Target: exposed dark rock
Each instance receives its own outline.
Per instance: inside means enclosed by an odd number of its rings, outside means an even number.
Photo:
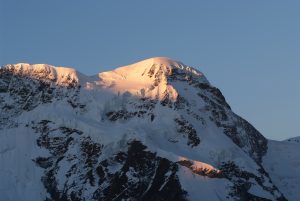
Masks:
[[[103,147],[101,144],[93,142],[90,137],[84,137],[82,132],[75,129],[64,127],[52,128],[56,125],[52,122],[46,120],[38,123],[33,123],[32,127],[40,136],[37,141],[38,145],[48,150],[53,155],[46,158],[39,157],[35,159],[36,164],[45,170],[45,174],[42,178],[43,183],[50,196],[46,199],[55,201],[70,200],[85,200],[84,194],[87,188],[95,189],[91,196],[91,200],[124,200],[128,199],[133,200],[164,200],[168,201],[177,200],[186,200],[186,192],[182,189],[177,175],[176,175],[178,168],[177,164],[163,158],[156,156],[156,154],[146,151],[146,147],[141,142],[137,141],[129,142],[127,152],[119,152],[108,158],[100,160]],[[76,154],[70,150],[77,146],[81,147]],[[65,171],[65,177],[58,177],[60,171]],[[111,173],[111,169],[116,169],[117,171]],[[63,186],[58,184],[64,180]],[[75,175],[77,179],[73,180]],[[59,137],[54,134],[55,132]]]
[[[184,119],[182,118],[178,118],[174,119],[177,125],[177,131],[180,133],[182,133],[188,137],[188,142],[186,143],[192,147],[196,147],[195,146],[199,145],[200,141],[200,139],[197,135],[197,133],[193,126]]]
[[[110,121],[125,120],[127,120],[134,117],[144,117],[147,112],[148,111],[141,111],[129,112],[124,110],[120,110],[118,111],[114,111],[106,113],[106,115]]]
[[[213,98],[214,96],[214,101],[215,99],[217,103],[224,106],[228,109],[231,109],[227,102],[226,102],[225,98],[219,89],[208,84],[204,83],[199,83],[195,85],[197,87],[203,90],[212,95]]]
[[[271,194],[276,197],[278,201],[286,201],[286,199],[282,194],[278,197],[277,198],[276,194],[280,194],[276,186],[272,185],[272,187],[266,186],[265,185],[265,180],[267,180],[271,181],[268,175],[263,174],[259,175],[254,174],[240,169],[234,162],[230,161],[229,162],[223,163],[219,168],[224,176],[226,178],[231,181],[234,185],[232,189],[231,190],[230,195],[236,199],[234,200],[250,200],[265,201],[270,200],[265,198],[259,197],[250,193],[249,191],[252,185],[253,185],[250,179],[253,179],[260,186],[266,191],[267,191]]]
[[[120,170],[114,174],[108,177],[110,185],[101,191],[101,187],[94,193],[94,198],[98,197],[99,200],[124,200],[128,199],[133,200],[143,200],[147,201],[154,200],[186,200],[186,192],[182,190],[176,173],[178,168],[176,164],[162,158],[158,157],[153,153],[145,151],[146,147],[138,141],[134,141],[129,144],[128,152],[123,156],[122,163],[123,164]],[[104,175],[102,167],[99,175]]]
[[[72,107],[78,107],[82,109],[86,106],[80,103],[78,96],[80,87],[76,80],[70,80],[62,85],[57,86],[54,82],[54,80],[49,77],[49,72],[40,72],[34,76],[29,77],[28,75],[22,73],[22,71],[16,73],[13,68],[0,68],[0,93],[7,93],[8,98],[4,99],[9,102],[4,101],[0,101],[0,108],[2,111],[0,114],[0,129],[6,127],[13,127],[17,125],[13,120],[13,118],[18,116],[23,112],[30,111],[39,106],[37,105],[50,103],[54,100],[62,100],[66,98]]]

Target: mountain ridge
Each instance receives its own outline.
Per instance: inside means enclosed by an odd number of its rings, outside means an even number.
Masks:
[[[2,69],[5,69],[17,75],[26,76],[39,79],[45,79],[51,81],[55,81],[55,84],[62,85],[70,81],[84,86],[85,87],[97,87],[97,85],[101,85],[100,87],[112,88],[116,81],[123,82],[118,85],[124,85],[123,79],[127,83],[132,83],[129,87],[125,84],[124,88],[115,89],[119,92],[123,92],[130,89],[133,85],[142,85],[142,87],[147,88],[151,86],[143,86],[152,84],[155,79],[160,79],[167,80],[167,77],[171,76],[172,71],[181,71],[187,75],[185,76],[198,77],[204,83],[209,84],[209,83],[202,73],[196,69],[185,65],[182,62],[176,61],[166,57],[154,57],[130,65],[119,67],[111,71],[100,72],[96,75],[88,76],[70,67],[56,67],[52,65],[44,64],[30,64],[26,63],[10,64],[2,66]],[[150,80],[153,74],[158,74],[158,70],[160,75]],[[139,92],[133,92],[140,95]],[[164,86],[164,90],[168,87]]]

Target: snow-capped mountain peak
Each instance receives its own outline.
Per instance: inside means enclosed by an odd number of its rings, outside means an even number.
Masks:
[[[129,92],[140,97],[144,97],[157,98],[161,100],[165,98],[167,94],[171,100],[175,101],[178,95],[178,93],[170,83],[170,81],[175,80],[197,81],[199,83],[204,83],[209,84],[209,83],[203,74],[198,70],[192,67],[186,65],[181,62],[173,60],[169,58],[163,57],[156,57],[148,59],[136,63],[118,68],[112,71],[100,73],[99,75],[101,86],[112,89],[112,91],[120,93]]]
[[[192,67],[186,65],[179,61],[176,61],[166,57],[154,57],[144,60],[143,60],[133,64],[121,67],[109,72],[100,73],[99,76],[101,77],[106,75],[107,74],[115,73],[124,79],[131,80],[140,79],[138,78],[149,76],[147,77],[152,77],[158,73],[160,73],[166,76],[170,76],[178,71],[181,73],[202,79],[203,82],[208,82],[207,80],[202,73],[198,70]]]
[[[154,57],[152,58],[146,59],[130,65],[125,66],[118,68],[114,71],[120,74],[126,75],[130,75],[131,74],[132,76],[137,75],[143,75],[149,73],[155,73],[159,70],[163,71],[166,75],[170,75],[172,74],[172,70],[180,69],[186,72],[186,73],[190,73],[194,75],[194,76],[198,76],[200,77],[204,75],[199,71],[194,68],[188,66],[179,61],[176,61],[170,58],[164,57]]]

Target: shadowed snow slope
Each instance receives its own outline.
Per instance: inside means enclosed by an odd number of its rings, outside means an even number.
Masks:
[[[300,145],[300,136],[296,137],[290,138],[286,140],[285,141],[298,144]]]
[[[285,196],[293,200],[299,195],[296,190],[291,190],[292,196],[288,195],[289,191],[280,184],[281,173],[276,171],[279,167],[271,156],[275,151],[273,142],[268,142],[252,125],[232,111],[219,89],[211,85],[199,70],[165,57],[156,57],[93,76],[87,76],[70,68],[56,67],[44,64],[22,64],[8,65],[0,67],[0,201],[31,200],[170,200],[286,200]],[[285,181],[294,182],[286,176]],[[294,155],[293,160],[297,161],[298,156]],[[284,146],[278,141],[279,146]]]
[[[285,141],[280,142],[276,141],[269,141],[269,148],[267,153],[263,160],[263,164],[265,168],[268,172],[271,178],[277,187],[281,190],[288,200],[299,200],[300,184],[300,145],[296,138],[292,138]]]

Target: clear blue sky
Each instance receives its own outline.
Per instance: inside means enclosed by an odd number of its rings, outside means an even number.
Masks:
[[[300,135],[300,78],[300,1],[278,0],[209,0],[205,1],[197,0],[184,1],[180,0],[152,0],[148,1],[138,0],[119,1],[91,0],[86,1],[74,0],[0,0],[0,64],[24,62],[33,63],[46,63],[56,65],[73,67],[86,74],[92,74],[135,62],[142,59],[157,56],[166,56],[198,68],[207,76],[211,83],[220,88],[235,112],[248,120],[267,137],[273,139],[280,139]]]

